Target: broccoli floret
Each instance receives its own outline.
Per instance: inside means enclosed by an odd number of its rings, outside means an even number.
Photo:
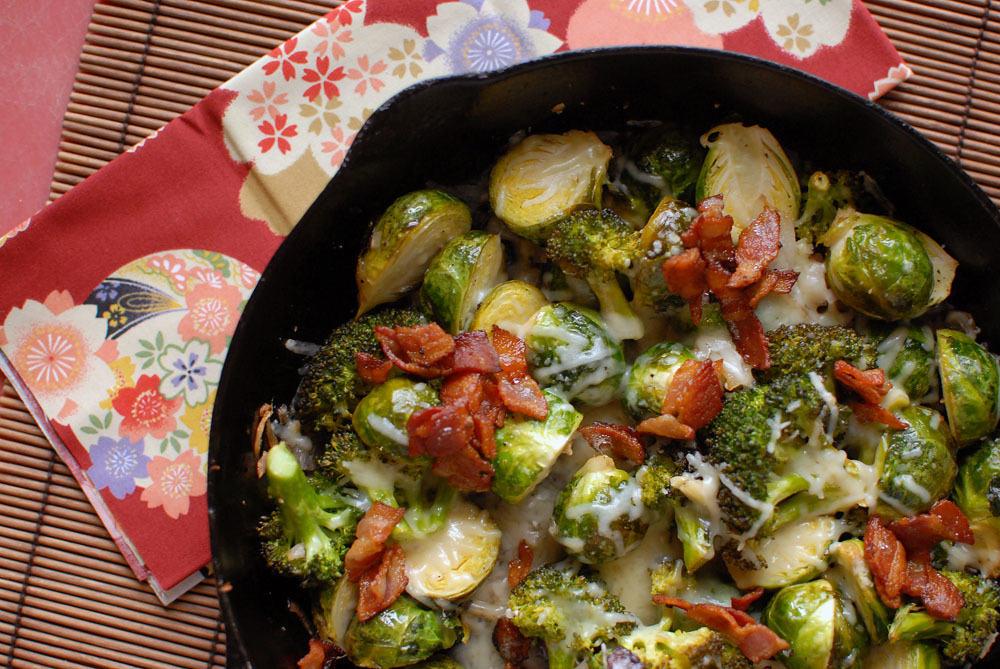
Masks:
[[[334,582],[342,576],[344,556],[354,538],[355,529],[361,514],[358,508],[360,501],[355,491],[320,474],[307,477],[283,441],[270,449],[266,457],[266,470],[269,496],[277,503],[277,509],[262,521],[259,529],[266,561],[274,569],[280,573],[301,578],[306,585],[317,585]]]
[[[334,330],[323,345],[308,361],[294,403],[295,416],[318,430],[330,431],[349,423],[355,406],[372,387],[359,377],[356,365],[355,352],[364,352],[375,355],[382,352],[372,330],[376,326],[396,327],[423,324],[427,322],[425,317],[417,311],[401,309],[387,309],[366,315],[357,320],[348,322]]]
[[[690,572],[694,572],[714,556],[714,550],[708,522],[671,484],[671,478],[684,470],[684,462],[680,461],[680,452],[673,455],[661,452],[650,457],[636,473],[636,479],[640,487],[642,501],[645,506],[661,514],[673,512],[677,536],[683,547],[684,564]]]
[[[813,324],[786,325],[767,333],[769,353],[771,358],[771,367],[757,374],[760,380],[767,381],[788,375],[815,372],[827,377],[831,376],[834,363],[838,360],[844,360],[862,369],[868,369],[876,364],[876,350],[866,339],[850,328],[842,326],[825,326]]]
[[[596,647],[630,632],[636,625],[636,618],[626,611],[622,603],[608,591],[604,583],[596,573],[574,561],[566,561],[533,570],[525,580],[511,591],[508,603],[511,620],[525,636],[542,639],[547,651],[550,669],[571,669],[596,652]]]
[[[600,304],[602,316],[615,336],[620,339],[639,339],[643,332],[642,323],[633,311],[619,283],[616,272],[628,272],[641,253],[638,249],[639,234],[613,211],[590,209],[575,212],[554,226],[548,238],[546,246],[547,254],[566,274],[586,279]]]
[[[657,625],[639,628],[620,640],[621,645],[638,657],[645,669],[686,669],[693,667],[712,669],[748,669],[753,665],[738,649],[717,632],[706,627],[702,627],[689,631],[668,631]]]
[[[642,502],[644,506],[657,512],[663,513],[672,508],[674,500],[677,496],[676,492],[671,486],[670,479],[682,470],[680,464],[669,454],[662,452],[657,452],[648,458],[642,466],[636,471],[636,479],[640,487]]]
[[[629,152],[634,158],[634,164],[626,163],[619,180],[630,194],[643,202],[652,210],[665,195],[690,202],[694,201],[695,187],[705,156],[705,150],[700,144],[697,133],[676,126],[662,126],[644,134]]]
[[[943,575],[955,585],[964,598],[965,603],[955,621],[939,620],[922,611],[914,610],[911,605],[900,608],[889,628],[889,641],[909,641],[932,640],[940,646],[946,664],[958,666],[975,661],[987,652],[996,635],[1000,621],[1000,584],[993,580],[965,572],[942,570]]]
[[[807,239],[814,244],[830,227],[839,209],[845,207],[862,208],[873,199],[866,191],[871,187],[870,180],[864,174],[845,171],[825,172],[817,171],[810,176],[804,196],[800,215],[796,223],[796,235],[798,239]]]

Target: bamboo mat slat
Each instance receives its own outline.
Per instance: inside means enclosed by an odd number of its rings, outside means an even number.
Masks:
[[[169,607],[163,607],[149,588],[137,582],[67,468],[58,459],[9,383],[4,382],[0,400],[0,667],[225,667],[225,632],[220,619],[214,582],[210,577]],[[65,117],[50,197],[53,201],[122,152],[186,110],[214,88],[339,3],[302,0],[115,0],[96,4],[80,60],[80,66]],[[996,202],[1000,200],[1000,4],[991,0],[865,0],[868,7],[913,70],[914,77],[881,99],[884,106],[906,120],[962,165]]]

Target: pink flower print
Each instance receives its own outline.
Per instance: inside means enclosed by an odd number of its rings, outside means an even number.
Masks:
[[[123,417],[119,429],[119,435],[137,442],[148,434],[157,439],[163,439],[178,426],[174,415],[183,403],[183,398],[168,399],[159,392],[160,378],[155,375],[143,375],[138,380],[135,386],[122,388],[112,401],[113,409]]]
[[[365,93],[369,84],[370,84],[374,92],[377,92],[386,85],[382,80],[374,76],[380,74],[388,68],[384,61],[380,60],[369,66],[369,59],[367,54],[359,57],[357,61],[357,68],[353,68],[347,72],[347,77],[353,80],[358,80],[358,83],[353,90],[361,96]]]
[[[247,264],[237,261],[233,261],[233,270],[234,274],[239,280],[244,287],[250,289],[254,288],[259,279],[259,273]]]
[[[352,31],[348,30],[342,31],[337,31],[330,22],[330,16],[327,20],[316,22],[312,28],[312,32],[316,35],[322,38],[313,49],[313,53],[319,55],[329,53],[335,61],[345,56],[346,52],[342,45],[353,41]]]
[[[282,45],[272,50],[267,56],[273,59],[263,65],[264,72],[268,75],[272,75],[280,67],[285,81],[289,81],[296,78],[296,69],[294,64],[303,64],[307,62],[308,54],[306,50],[295,50],[297,45],[297,38],[291,38]]]
[[[147,262],[149,268],[169,278],[177,291],[182,293],[185,291],[187,282],[186,267],[183,261],[170,254],[164,254],[166,255],[150,257]]]
[[[216,287],[206,284],[199,284],[185,296],[188,312],[181,320],[178,326],[178,331],[182,336],[184,341],[196,339],[209,343],[213,354],[221,353],[225,350],[227,337],[234,331],[238,318],[242,298],[238,288],[231,285]]]
[[[331,166],[335,168],[341,164],[346,154],[347,149],[352,142],[356,133],[352,133],[345,138],[345,134],[342,126],[337,126],[331,129],[331,135],[334,141],[326,141],[322,142],[321,152],[330,154],[330,158]]]
[[[250,110],[250,116],[255,121],[259,121],[267,115],[274,117],[278,114],[278,106],[287,104],[287,93],[282,93],[275,95],[277,84],[271,80],[264,80],[261,90],[253,90],[247,96],[248,100],[259,105]]]
[[[281,153],[284,154],[291,150],[291,145],[287,138],[293,137],[297,136],[297,125],[287,125],[287,114],[279,114],[274,117],[274,122],[268,121],[264,121],[258,128],[266,137],[257,143],[264,154],[276,145]]]
[[[225,285],[225,279],[220,271],[201,267],[195,267],[190,273],[191,278],[196,282],[210,285],[217,288]]]
[[[363,7],[364,0],[351,0],[327,16],[341,25],[347,25],[353,23],[353,14],[360,13]]]
[[[340,92],[335,82],[343,79],[345,75],[343,66],[330,70],[330,57],[319,57],[316,61],[316,69],[306,69],[303,80],[307,82],[317,82],[304,91],[304,96],[310,101],[314,101],[321,91],[328,99],[338,97]]]
[[[206,494],[207,490],[207,479],[201,471],[202,466],[200,457],[191,449],[185,451],[173,460],[160,456],[154,457],[147,467],[148,474],[152,480],[151,485],[143,490],[140,498],[150,508],[162,507],[165,513],[171,518],[175,519],[189,512],[190,498]]]

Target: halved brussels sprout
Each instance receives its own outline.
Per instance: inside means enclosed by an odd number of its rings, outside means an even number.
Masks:
[[[493,168],[490,176],[489,195],[493,210],[512,232],[535,241],[543,240],[550,225],[580,207],[599,207],[612,150],[593,133],[575,130],[560,135],[550,134],[530,135],[502,156]]]
[[[872,643],[883,643],[887,638],[888,627],[892,617],[891,612],[881,600],[875,587],[872,575],[865,560],[863,540],[858,539],[848,539],[834,544],[829,550],[833,563],[828,575],[837,585],[841,591],[853,604],[867,631]]]
[[[483,300],[476,312],[470,330],[483,330],[492,335],[493,324],[517,335],[522,328],[540,308],[548,304],[548,300],[537,287],[520,280],[512,280],[497,284]]]
[[[830,248],[826,260],[826,274],[829,287],[842,302],[866,315],[885,320],[899,320],[916,316],[948,296],[956,265],[933,240],[909,226],[885,217],[861,213],[845,208],[838,215],[829,231],[821,237],[820,242]],[[933,259],[928,249],[931,244],[934,248]]]
[[[930,327],[909,324],[899,326],[881,341],[877,348],[877,366],[885,370],[888,378],[894,386],[902,388],[913,401],[918,401],[929,393],[935,385],[935,373],[936,369],[934,335]]]
[[[663,261],[685,250],[679,234],[686,230],[698,212],[682,201],[667,197],[662,200],[641,230],[639,244],[642,255],[637,263],[632,282],[635,305],[650,308],[661,308],[662,304],[671,294],[667,287],[662,271]]]
[[[827,552],[832,543],[838,539],[844,528],[842,522],[830,516],[822,516],[783,526],[770,536],[752,541],[747,545],[758,558],[762,566],[755,569],[748,569],[734,561],[726,561],[729,572],[739,588],[744,590],[759,587],[770,589],[779,588],[815,577],[827,568]]]
[[[942,386],[942,392],[950,427],[958,446],[963,446],[987,435],[996,427],[1000,416],[1000,368],[997,358],[964,333],[954,330],[942,329],[937,331],[937,360]]]
[[[990,578],[1000,577],[1000,439],[989,439],[979,446],[960,464],[952,498],[969,520],[975,541],[969,548],[980,571]]]
[[[776,593],[764,611],[762,621],[790,644],[790,648],[779,658],[790,669],[828,669],[860,667],[869,647],[868,637],[863,626],[858,620],[852,604],[844,599],[829,581],[822,579],[811,582],[789,586]]]
[[[880,472],[878,513],[891,517],[916,514],[927,510],[936,502],[949,494],[956,475],[957,467],[952,448],[952,441],[945,420],[937,411],[921,406],[910,406],[897,412],[898,417],[909,426],[904,429],[885,431],[876,452],[875,467]]]
[[[492,490],[500,497],[511,504],[515,504],[525,497],[546,477],[560,455],[565,449],[583,418],[568,401],[551,392],[542,390],[549,407],[549,414],[543,422],[517,414],[507,416],[504,426],[495,431],[497,454],[493,461],[495,473]]]
[[[557,497],[549,532],[571,555],[588,564],[601,564],[620,557],[635,548],[643,538],[649,526],[649,514],[641,498],[641,489],[632,476],[616,467],[613,459],[604,455],[592,457],[575,475]]]
[[[695,359],[694,353],[683,344],[670,342],[660,342],[652,346],[638,356],[624,377],[624,387],[621,400],[624,408],[631,418],[638,422],[661,414],[663,402],[668,388],[676,372],[686,360]]]
[[[747,126],[740,123],[728,123],[713,128],[702,136],[701,143],[708,151],[697,182],[696,197],[698,201],[720,194],[724,197],[724,211],[734,219],[733,232],[734,239],[767,206],[779,211],[782,222],[790,225],[798,216],[801,194],[799,180],[793,167],[778,141],[767,129],[757,126]]]
[[[420,295],[422,304],[427,313],[453,335],[469,330],[475,311],[485,296],[500,280],[504,271],[503,249],[498,235],[490,234],[480,231],[471,231],[453,239],[434,257],[425,273]]]
[[[691,574],[698,570],[715,556],[711,525],[711,520],[701,515],[695,507],[688,503],[680,503],[675,506],[675,519],[677,536],[682,545],[684,565]]]
[[[334,585],[327,586],[320,592],[314,612],[313,619],[317,627],[318,636],[322,639],[331,641],[341,649],[344,645],[344,640],[348,627],[355,618],[355,612],[358,601],[358,587],[344,576]]]
[[[391,606],[365,622],[354,619],[346,631],[343,647],[348,659],[357,666],[379,669],[389,669],[413,664],[455,644],[460,635],[461,623],[457,615],[426,609],[405,594],[399,597]]]
[[[369,447],[382,449],[392,454],[407,456],[409,440],[407,429],[407,422],[414,411],[439,404],[438,392],[427,383],[417,382],[405,377],[395,377],[377,386],[362,399],[355,409],[352,418],[353,427],[360,439]]]
[[[942,665],[940,652],[937,646],[930,642],[906,642],[902,641],[880,645],[873,648],[867,658],[867,665],[880,669],[941,669]]]
[[[374,225],[368,248],[359,258],[356,275],[358,289],[359,315],[380,304],[394,301],[419,282],[435,254],[451,239],[468,231],[471,225],[471,214],[468,207],[460,200],[444,192],[435,190],[420,190],[403,195],[391,204]]]
[[[500,550],[501,533],[487,511],[481,509],[465,499],[458,498],[451,505],[443,526],[439,530],[418,539],[399,541],[406,555],[407,593],[420,600],[433,599],[457,599],[469,593],[483,581],[493,568]]]
[[[537,312],[524,337],[528,362],[534,377],[542,388],[549,389],[571,401],[576,400],[584,404],[597,406],[605,404],[614,398],[626,366],[621,346],[610,334],[603,320],[592,310],[564,303],[558,303],[544,307]]]

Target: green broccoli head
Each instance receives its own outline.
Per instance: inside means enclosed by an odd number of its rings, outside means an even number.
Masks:
[[[638,628],[620,640],[621,645],[626,648],[641,661],[644,669],[688,669],[692,667],[702,667],[710,669],[748,669],[753,665],[740,651],[719,633],[706,627],[702,627],[689,631],[670,631],[662,629],[659,625]]]
[[[391,308],[368,314],[356,320],[348,322],[334,330],[323,345],[308,361],[294,403],[294,414],[316,430],[330,431],[350,423],[352,412],[359,401],[371,388],[357,373],[355,352],[364,352],[375,355],[380,354],[381,349],[374,335],[373,328],[379,326],[391,327],[423,324],[427,322],[425,317],[417,311]]]
[[[266,561],[279,573],[299,577],[308,585],[317,585],[334,582],[342,576],[344,556],[354,538],[355,529],[361,513],[358,507],[361,502],[354,490],[320,474],[307,477],[292,454],[283,442],[268,450],[266,458],[266,470],[269,496],[277,503],[277,509],[261,522],[259,529]]]
[[[665,195],[690,202],[694,201],[694,190],[705,156],[705,150],[699,142],[698,134],[684,128],[666,125],[644,133],[629,152],[634,161],[634,165],[627,164],[620,177],[623,186],[636,197],[642,200],[652,209]]]
[[[511,591],[508,604],[511,620],[525,636],[542,639],[549,655],[549,667],[555,669],[571,669],[593,652],[596,646],[629,633],[636,625],[636,619],[610,591],[596,573],[574,561],[567,561],[533,570],[523,581]]]
[[[671,478],[679,473],[681,467],[671,455],[664,452],[657,452],[648,458],[644,464],[637,470],[636,476],[641,492],[641,499],[645,507],[660,513],[664,513],[671,508],[677,495],[670,482]]]
[[[946,664],[960,666],[975,661],[987,652],[996,635],[1000,620],[1000,583],[972,573],[947,570],[941,572],[956,586],[964,599],[965,603],[955,621],[937,620],[925,612],[906,607],[899,609],[889,628],[890,641],[909,641],[932,640],[939,645]]]
[[[814,244],[830,227],[839,209],[846,207],[860,208],[868,211],[867,205],[875,199],[868,192],[872,185],[871,180],[862,173],[841,170],[832,172],[814,172],[810,177],[805,191],[801,212],[796,224],[796,236],[800,239],[807,239]]]
[[[876,364],[876,353],[874,347],[863,337],[852,329],[844,326],[825,326],[813,324],[786,325],[767,333],[769,353],[771,358],[771,368],[759,373],[760,380],[767,381],[791,374],[815,372],[827,377],[831,376],[834,363],[838,360],[844,360],[862,369],[868,369]]]

